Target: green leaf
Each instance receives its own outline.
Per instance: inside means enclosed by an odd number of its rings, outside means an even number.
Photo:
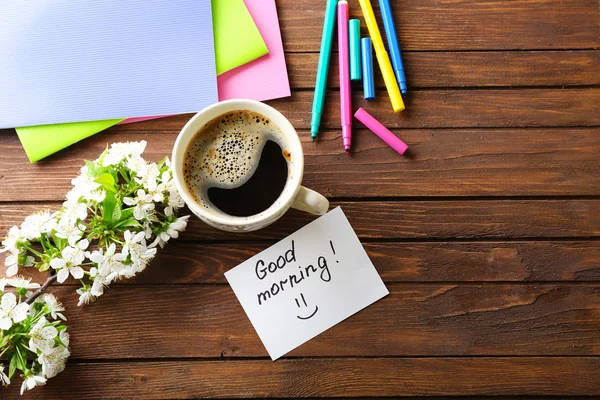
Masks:
[[[21,356],[19,351],[18,346],[12,354],[10,359],[9,372],[9,379],[12,379],[15,374],[17,369],[18,369],[24,372],[26,368],[25,362]]]
[[[0,348],[3,348],[8,343],[11,338],[11,335],[2,335],[4,336],[0,336],[1,337],[0,342]]]
[[[116,200],[114,194],[111,192],[107,192],[105,198],[103,202],[103,220],[107,225],[112,226],[113,219],[113,215],[116,205]]]
[[[115,222],[120,221],[122,213],[122,209],[121,202],[117,202],[113,211],[112,216],[112,221]]]
[[[121,219],[124,220],[129,219],[133,217],[134,207],[130,207],[123,210],[122,209]]]
[[[62,251],[66,246],[68,244],[68,240],[66,239],[57,237],[53,232],[52,237],[52,238],[56,248],[60,251]]]
[[[17,368],[22,371],[25,372],[27,368],[25,356],[17,349],[18,357],[18,359]]]
[[[85,164],[87,167],[88,171],[88,175],[91,177],[96,177],[97,175],[96,171],[97,169],[97,164],[91,161],[88,160],[84,160]]]
[[[138,221],[133,218],[128,218],[130,219],[123,220],[115,225],[114,228],[137,227],[141,227],[141,225]]]
[[[37,263],[36,266],[40,272],[44,272],[49,270],[50,266],[48,263],[39,262],[41,263]]]
[[[104,173],[100,175],[93,181],[99,184],[106,190],[110,192],[116,193],[117,191],[116,187],[115,186],[115,180],[114,176],[110,173]]]
[[[12,379],[16,371],[17,365],[18,354],[15,351],[12,355],[11,360],[10,358],[9,372],[8,377],[9,375],[9,379]]]

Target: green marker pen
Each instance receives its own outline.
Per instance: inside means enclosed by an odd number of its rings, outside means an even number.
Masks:
[[[313,142],[318,134],[324,103],[331,51],[334,30],[336,19],[336,12],[338,0],[327,0],[324,21],[318,66],[316,77],[315,89],[313,102],[311,124],[311,135]]]
[[[360,34],[360,21],[357,19],[349,19],[349,43],[350,65],[350,77],[351,81],[359,81],[362,79],[361,66],[361,57]]]

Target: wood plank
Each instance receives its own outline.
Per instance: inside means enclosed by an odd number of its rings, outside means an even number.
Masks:
[[[353,108],[363,107],[372,112],[377,119],[389,128],[457,128],[480,127],[539,127],[596,126],[600,125],[600,89],[596,88],[584,89],[531,89],[481,90],[434,90],[412,91],[406,102],[406,110],[400,113],[393,113],[386,92],[378,91],[376,100],[370,101],[364,100],[361,93],[355,93],[353,97]],[[294,92],[290,98],[271,103],[288,118],[297,129],[309,129],[313,92]],[[323,127],[339,129],[339,94],[329,93],[326,100],[322,123]]]
[[[366,251],[385,282],[472,282],[497,281],[509,282],[578,281],[600,281],[600,243],[593,241],[552,241],[548,242],[503,242],[481,243],[476,242],[408,243],[363,243]],[[159,253],[149,269],[134,280],[122,282],[136,284],[157,284],[226,283],[223,273],[270,246],[272,243],[201,244],[173,241]]]
[[[595,241],[518,241],[514,242],[446,242],[414,243],[390,242],[376,243],[368,242],[363,245],[382,278],[386,283],[401,282],[569,282],[600,282],[600,245]],[[259,243],[198,244],[184,241],[173,241],[160,251],[146,272],[135,279],[120,281],[120,284],[200,284],[227,283],[222,274],[270,246],[273,242]],[[35,282],[44,282],[48,273],[39,273],[34,269],[26,269],[21,272],[33,278]],[[5,257],[0,255],[0,265]],[[0,274],[5,268],[0,266]]]
[[[588,51],[529,51],[485,52],[403,52],[403,58],[409,89],[421,88],[484,87],[555,86],[600,85],[600,51],[590,50]],[[288,53],[286,57],[291,86],[295,89],[313,89],[319,53]],[[329,87],[339,88],[338,72],[338,64],[334,62],[330,64]],[[378,70],[375,74],[375,81],[380,93],[385,91],[382,77]],[[360,83],[354,87],[356,93],[361,93],[362,87]],[[335,52],[332,59],[336,59]]]
[[[572,358],[527,358],[485,358],[337,359],[280,360],[276,362],[268,360],[244,361],[177,361],[136,363],[128,362],[70,363],[66,371],[49,381],[47,385],[19,397],[17,384],[4,390],[4,399],[40,399],[54,400],[71,398],[75,392],[77,399],[122,399],[125,392],[128,397],[139,399],[165,399],[278,397],[282,398],[303,397],[391,396],[490,395],[549,395],[556,396],[600,394],[597,382],[600,375],[600,365],[597,358],[582,357]]]
[[[468,284],[399,284],[386,284],[391,294],[289,353],[289,357],[336,356],[483,356],[600,355],[600,285],[543,284],[527,285],[501,284],[474,285]],[[77,308],[76,286],[63,286],[50,289],[66,306],[72,340],[71,351],[75,359],[209,357],[268,357],[267,353],[231,289],[225,285],[186,285],[149,287],[114,285],[95,304]],[[170,332],[176,332],[176,340],[166,340],[165,325]]]
[[[353,108],[363,107],[370,111],[388,128],[488,128],[600,126],[600,88],[575,88],[563,89],[553,88],[551,89],[484,89],[462,90],[416,90],[411,92],[406,103],[406,110],[398,114],[393,113],[386,93],[382,90],[377,92],[377,99],[373,101],[364,101],[361,91],[356,91],[353,100]],[[267,102],[284,114],[298,131],[309,129],[313,96],[313,91],[293,91],[291,97]],[[115,129],[131,131],[179,131],[190,118],[191,113],[167,118],[122,126]],[[322,124],[322,128],[339,129],[340,124],[339,111],[339,94],[331,91],[326,98]]]
[[[474,239],[549,238],[587,238],[600,236],[600,200],[470,200],[438,201],[363,201],[359,202],[337,201],[331,203],[331,208],[341,206],[360,239],[378,240],[383,239]],[[250,233],[229,233],[212,228],[195,218],[191,219],[186,232],[181,235],[182,239],[203,241],[220,240],[250,241],[262,239],[279,240],[304,226],[317,217],[291,209],[269,228]],[[41,209],[57,209],[60,205],[55,202],[34,203],[0,203],[0,232],[7,232],[10,227],[21,222],[28,215]]]
[[[368,242],[363,245],[382,278],[386,283],[403,282],[556,282],[564,281],[600,282],[600,244],[596,241],[518,241],[514,242],[444,242],[414,243],[390,242],[376,243]],[[253,243],[199,244],[183,241],[173,241],[160,251],[146,272],[135,279],[120,281],[119,284],[201,284],[226,283],[223,273],[270,246],[272,242]],[[26,269],[21,272],[33,278],[35,282],[44,282],[48,273],[39,273],[34,269]],[[5,267],[0,266],[0,275]],[[0,265],[4,257],[0,255]]]
[[[525,130],[502,129],[468,130],[394,130],[410,147],[410,155],[402,158],[372,133],[363,129],[355,129],[353,152],[350,159],[342,153],[340,132],[326,131],[321,133],[317,145],[311,142],[308,131],[299,131],[305,154],[305,171],[304,184],[330,197],[474,196],[577,195],[600,195],[600,185],[589,184],[600,176],[600,128],[568,129],[553,128]],[[71,187],[71,179],[77,175],[84,159],[95,159],[110,142],[144,140],[148,142],[145,158],[157,161],[168,155],[178,132],[130,132],[126,127],[110,130],[79,143],[40,163],[29,164],[16,135],[7,132],[0,136],[0,201],[37,200],[60,200]]]
[[[598,2],[593,0],[519,0],[507,2],[495,2],[472,0],[453,0],[441,2],[434,0],[421,0],[417,1],[394,2],[392,6],[399,38],[403,50],[480,50],[545,49],[598,49],[599,24],[598,19]],[[279,1],[278,10],[285,49],[289,52],[318,52],[323,21],[324,5],[319,0]],[[351,18],[360,18],[364,36],[366,31],[359,5],[357,0],[349,0]],[[376,16],[380,22],[379,6],[374,5]]]

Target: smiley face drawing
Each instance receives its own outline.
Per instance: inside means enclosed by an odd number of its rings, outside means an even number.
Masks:
[[[297,318],[303,320],[307,320],[311,318],[316,314],[318,310],[318,306],[315,306],[315,309],[313,313],[308,316],[304,317],[299,315],[297,315]],[[305,307],[308,307],[307,303],[304,297],[303,293],[300,294],[300,295]],[[297,298],[295,300],[298,307],[301,308],[300,302],[299,302]]]

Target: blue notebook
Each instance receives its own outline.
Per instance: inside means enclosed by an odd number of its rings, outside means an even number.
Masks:
[[[196,112],[218,100],[210,0],[3,0],[0,15],[0,128],[48,124]]]

